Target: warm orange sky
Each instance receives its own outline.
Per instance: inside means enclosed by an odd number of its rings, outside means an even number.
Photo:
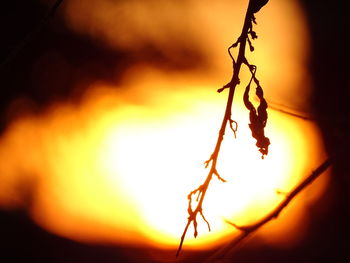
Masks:
[[[194,0],[181,4],[173,2],[137,1],[128,2],[90,1],[88,6],[73,0],[63,6],[57,18],[70,32],[101,47],[117,52],[138,57],[136,63],[131,57],[124,69],[110,66],[107,80],[85,73],[106,70],[97,64],[79,68],[57,50],[46,50],[35,59],[31,73],[31,84],[50,89],[50,75],[62,68],[61,76],[69,74],[74,81],[75,99],[65,98],[44,106],[42,111],[36,112],[36,102],[29,97],[14,99],[9,110],[9,120],[0,139],[0,206],[13,209],[30,204],[28,211],[37,224],[52,233],[78,241],[175,247],[186,221],[186,194],[201,183],[207,172],[202,165],[212,151],[226,102],[226,93],[218,94],[214,91],[230,79],[232,68],[226,49],[238,36],[244,16],[244,2],[221,1],[209,4]],[[232,117],[239,122],[238,139],[227,133],[219,163],[220,173],[229,183],[213,182],[205,202],[205,209],[214,231],[208,233],[204,222],[200,223],[200,237],[195,241],[191,236],[191,229],[185,242],[185,249],[216,244],[228,233],[235,234],[234,230],[223,222],[226,218],[242,224],[252,222],[274,207],[284,197],[275,191],[288,192],[305,176],[311,172],[325,157],[323,141],[316,123],[298,119],[273,110],[269,111],[267,134],[272,142],[269,156],[262,161],[247,127],[248,115],[241,102],[242,90],[237,90]],[[274,104],[311,117],[309,99],[314,88],[308,69],[310,39],[306,18],[296,1],[271,1],[257,16],[258,24],[255,28],[259,37],[254,43],[256,51],[247,58],[258,67],[258,76],[264,88],[267,99]],[[296,246],[308,229],[309,222],[309,206],[318,199],[326,188],[328,180],[325,176],[291,205],[278,222],[270,224],[258,237],[266,244],[279,247],[289,246],[285,236],[290,236],[290,245]],[[166,62],[152,61],[151,49]],[[242,71],[242,89],[249,73]],[[31,193],[32,198],[30,203],[22,188]],[[179,63],[180,69],[165,66]],[[25,110],[17,110],[18,104]]]

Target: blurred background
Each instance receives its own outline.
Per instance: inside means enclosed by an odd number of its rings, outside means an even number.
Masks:
[[[175,125],[182,116],[170,114],[188,108],[194,99],[199,111],[214,109],[211,117],[199,115],[203,119],[222,118],[216,106],[224,108],[225,98],[211,101],[207,94],[216,95],[215,91],[229,80],[232,68],[226,49],[239,35],[247,3],[243,1],[183,1],[65,0],[54,16],[46,21],[42,20],[55,2],[51,0],[14,0],[1,3],[0,77],[2,86],[0,100],[0,259],[6,262],[202,262],[216,250],[215,244],[185,251],[178,261],[174,257],[175,248],[170,244],[158,245],[163,242],[137,227],[142,217],[132,208],[134,204],[124,204],[130,194],[120,188],[117,195],[104,185],[129,185],[121,178],[100,182],[93,175],[82,182],[77,174],[89,172],[98,168],[88,162],[95,156],[88,153],[91,149],[100,149],[99,137],[114,121],[123,126],[111,129],[138,137],[138,133],[130,129],[128,119],[143,121],[169,118]],[[228,258],[229,262],[348,262],[350,257],[348,253],[350,182],[348,162],[350,122],[348,106],[349,91],[347,77],[348,20],[345,7],[342,2],[317,1],[271,0],[258,15],[256,50],[250,57],[258,66],[267,98],[275,107],[312,118],[312,124],[299,124],[304,120],[296,120],[295,141],[300,133],[312,132],[316,136],[303,143],[313,145],[319,154],[304,147],[298,152],[303,160],[290,159],[291,165],[308,162],[312,166],[296,170],[305,175],[327,155],[334,157],[332,171],[313,200],[302,205],[307,214],[307,227],[296,222],[291,231],[282,232],[287,240],[295,232],[303,232],[289,245],[272,245],[273,241],[258,235]],[[104,162],[108,155],[101,161],[108,171],[124,172],[122,163],[115,169],[114,161]],[[192,179],[188,188],[178,192],[178,198],[184,198],[198,181]],[[104,155],[110,146],[123,147],[122,142],[105,141]],[[112,152],[120,160],[129,155],[137,157],[138,153]],[[199,163],[207,158],[212,142],[197,159]],[[104,222],[107,211],[114,210],[114,204],[119,210]],[[162,237],[162,232],[149,225],[150,232]],[[180,237],[185,218],[181,218],[177,231]],[[153,134],[147,125],[134,127]],[[116,226],[107,225],[113,218],[119,218]],[[185,136],[189,134],[179,128],[175,133]],[[208,241],[219,243],[220,236]],[[208,138],[217,136],[215,128]],[[148,201],[155,202],[161,197],[156,196]],[[191,118],[180,124],[193,123]],[[243,72],[243,81],[248,77],[247,72]],[[96,199],[83,199],[92,194]],[[163,181],[157,177],[156,181],[160,186]],[[102,204],[108,196],[112,201]],[[138,165],[148,168],[148,162]],[[141,188],[129,188],[138,193]],[[138,150],[142,154],[147,155],[148,151]],[[69,199],[73,192],[77,199]],[[175,134],[169,133],[170,141]],[[127,228],[129,221],[135,222]]]

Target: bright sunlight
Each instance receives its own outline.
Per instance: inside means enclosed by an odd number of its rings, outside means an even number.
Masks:
[[[0,140],[0,205],[9,209],[26,205],[25,189],[31,189],[32,196],[29,211],[36,222],[51,232],[79,241],[156,246],[163,248],[176,248],[187,219],[187,194],[202,182],[207,173],[204,164],[212,152],[226,102],[226,92],[216,93],[231,74],[231,61],[225,52],[241,26],[229,10],[244,10],[242,1],[236,9],[229,3],[215,5],[209,10],[197,1],[191,1],[201,25],[196,29],[206,48],[212,70],[210,74],[193,70],[185,73],[155,68],[150,65],[139,65],[129,68],[119,85],[96,82],[89,87],[78,103],[63,102],[52,105],[40,114],[28,114],[11,122]],[[224,221],[229,220],[241,225],[255,222],[275,207],[324,157],[322,139],[315,124],[272,109],[268,110],[269,117],[266,132],[271,141],[269,153],[263,161],[248,128],[248,113],[240,100],[234,100],[233,118],[238,124],[237,139],[228,128],[218,162],[218,169],[226,184],[214,179],[208,190],[203,208],[212,229],[210,233],[205,222],[199,221],[197,240],[191,237],[193,229],[189,229],[185,245],[196,250],[219,244],[238,231]],[[276,1],[267,6],[259,18],[265,25],[257,26],[258,36],[256,51],[250,59],[259,66],[259,76],[264,85],[268,100],[286,103],[304,111],[307,105],[304,100],[311,91],[308,75],[303,66],[307,58],[308,39],[302,14],[294,1]],[[282,214],[279,220],[272,222],[258,233],[265,242],[281,246],[295,243],[301,238],[308,223],[307,205],[321,195],[327,183],[327,177],[323,176],[295,200]],[[84,21],[86,16],[71,16],[79,6],[79,1],[67,1],[67,24],[77,31],[88,34],[103,33],[110,45],[132,47],[127,38],[112,40],[103,23],[96,25],[85,24],[99,19]],[[99,5],[100,9],[88,10],[97,14],[113,15],[113,7],[109,7],[110,13],[104,13],[105,5]],[[242,92],[237,90],[236,97],[242,99]],[[162,34],[154,32],[154,38]]]

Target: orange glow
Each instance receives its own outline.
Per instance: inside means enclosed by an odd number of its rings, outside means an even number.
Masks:
[[[0,206],[11,208],[27,204],[21,189],[28,186],[32,195],[32,202],[28,208],[35,221],[54,233],[84,242],[104,242],[148,245],[173,248],[177,246],[187,218],[187,194],[202,183],[207,172],[203,165],[212,152],[226,103],[226,95],[214,92],[230,74],[231,66],[227,55],[222,52],[232,41],[240,24],[229,27],[223,25],[237,22],[242,15],[233,16],[227,3],[214,5],[213,9],[218,11],[215,18],[211,9],[196,1],[189,1],[197,13],[195,17],[206,18],[205,26],[213,22],[202,39],[207,44],[208,52],[216,72],[205,73],[191,72],[182,73],[167,72],[143,65],[130,68],[120,88],[112,84],[94,83],[88,90],[78,105],[66,103],[55,105],[39,116],[28,115],[12,123],[0,141]],[[241,101],[242,93],[237,91],[232,117],[240,124],[236,139],[227,131],[218,164],[219,173],[229,182],[224,184],[213,179],[204,203],[205,214],[212,227],[212,232],[208,233],[205,222],[199,224],[199,236],[195,241],[189,229],[185,247],[198,248],[210,247],[224,241],[237,231],[223,221],[225,218],[239,224],[253,223],[274,208],[284,197],[276,191],[287,193],[324,158],[324,151],[317,125],[270,110],[266,133],[272,142],[268,155],[263,161],[248,128],[248,114]],[[307,108],[306,100],[311,89],[308,82],[307,73],[302,66],[306,59],[308,41],[302,16],[296,4],[291,1],[276,1],[267,6],[258,17],[258,40],[251,58],[258,67],[258,73],[268,98],[296,108]],[[321,194],[327,182],[327,176],[311,187],[316,196],[313,200],[304,198],[302,193],[281,216],[281,219],[270,224],[259,233],[266,242],[279,245],[291,244],[301,238],[308,222],[305,207]],[[91,25],[95,20],[84,17],[84,12],[98,16],[111,1],[99,1],[101,8],[84,10],[75,17],[71,15],[81,1],[68,1],[66,6],[67,22],[76,31],[92,35],[96,38],[103,33],[109,45],[132,48],[130,41],[143,32],[130,30],[131,34],[116,40],[110,36],[119,36],[115,32],[103,31],[108,29],[104,21]],[[152,39],[162,45],[161,32],[153,32]],[[110,15],[127,6],[109,7]],[[204,32],[204,28],[195,28],[197,34]],[[244,9],[240,1],[237,12]],[[282,15],[298,17],[288,20]],[[300,82],[306,90],[300,92]],[[171,13],[170,20],[178,14]],[[306,41],[294,41],[301,38]]]
[[[2,140],[1,155],[2,175],[7,168],[5,179],[37,175],[40,179],[32,212],[35,219],[51,231],[74,239],[116,242],[143,242],[175,246],[186,218],[187,193],[200,183],[206,171],[202,164],[210,153],[220,120],[224,98],[220,96],[213,96],[211,90],[192,87],[192,92],[164,90],[158,90],[159,98],[145,105],[126,103],[111,89],[98,87],[90,90],[85,99],[85,103],[77,107],[67,105],[55,107],[40,119],[32,118],[19,121],[13,125]],[[315,126],[303,121],[296,120],[271,111],[268,133],[273,140],[269,157],[262,161],[247,127],[247,112],[236,109],[236,119],[240,124],[237,140],[227,133],[218,168],[228,181],[225,185],[214,181],[206,198],[205,211],[214,231],[208,234],[204,224],[200,226],[200,237],[194,241],[191,237],[186,244],[198,245],[209,244],[233,232],[222,219],[233,219],[240,224],[253,222],[270,210],[283,198],[276,190],[287,192],[318,163],[321,143]],[[305,218],[303,208],[304,203],[301,202],[291,218]],[[11,189],[11,183],[2,185],[5,190]],[[291,226],[282,222],[283,230]],[[270,237],[270,233],[262,233]]]

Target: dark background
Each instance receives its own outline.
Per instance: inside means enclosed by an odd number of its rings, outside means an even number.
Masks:
[[[349,203],[350,184],[349,153],[350,141],[349,80],[348,65],[349,31],[348,10],[341,1],[306,1],[302,2],[307,14],[312,42],[310,68],[315,86],[315,90],[312,100],[314,114],[321,128],[329,155],[333,157],[333,171],[330,186],[322,199],[310,207],[312,225],[308,231],[305,241],[293,249],[283,250],[261,246],[254,250],[244,247],[235,254],[232,262],[244,263],[255,262],[350,262],[349,247],[350,229],[349,224],[350,214]],[[31,112],[37,114],[54,101],[78,100],[84,86],[79,80],[83,79],[86,84],[96,79],[102,79],[116,83],[119,79],[115,71],[111,72],[110,68],[118,68],[120,74],[131,64],[137,61],[147,60],[180,70],[190,66],[188,61],[169,62],[157,49],[145,56],[135,53],[112,50],[70,32],[65,26],[58,14],[37,33],[30,34],[47,12],[47,8],[38,1],[13,0],[0,2],[0,28],[1,32],[0,51],[0,80],[1,85],[0,106],[0,132],[3,132],[8,122],[24,113],[28,109],[17,104],[13,105],[13,101],[18,98],[30,98],[32,102]],[[96,246],[77,243],[48,233],[33,223],[24,210],[8,211],[0,210],[0,262],[145,262],[158,262],[149,258],[149,253],[161,254],[166,252],[146,251],[141,248]],[[49,50],[54,50],[65,58],[65,62],[52,64],[47,71],[41,72],[36,59]],[[211,252],[198,253],[184,252],[186,262],[202,262]],[[329,211],[325,214],[319,213],[323,206],[327,206]],[[17,45],[25,42],[23,47]],[[23,42],[29,33],[29,38]],[[32,79],[39,78],[39,82]]]

